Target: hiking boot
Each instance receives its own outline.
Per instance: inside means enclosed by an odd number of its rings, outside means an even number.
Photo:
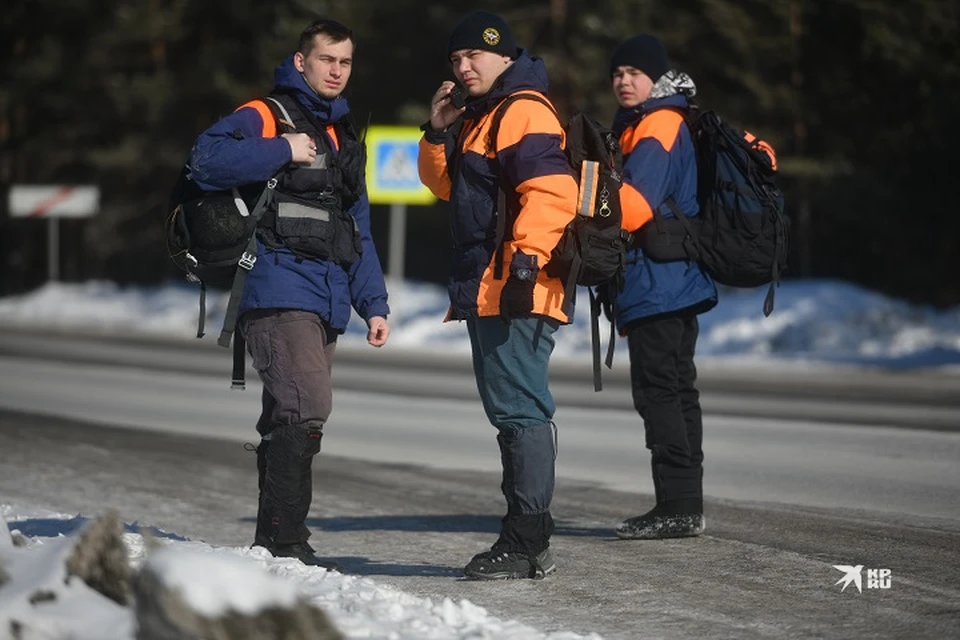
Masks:
[[[295,558],[305,565],[322,567],[328,570],[335,571],[343,573],[343,566],[331,560],[323,559],[317,557],[313,548],[307,542],[300,542],[289,544],[282,544],[267,548],[274,557],[283,558]]]
[[[524,552],[499,550],[495,549],[478,554],[464,567],[464,574],[467,578],[479,580],[497,580],[530,578],[541,579],[555,571],[556,565],[549,547],[534,557]]]
[[[698,513],[676,514],[662,514],[655,508],[648,513],[625,520],[618,525],[615,531],[617,536],[623,539],[653,539],[691,537],[698,536],[703,532],[705,525],[703,515]]]

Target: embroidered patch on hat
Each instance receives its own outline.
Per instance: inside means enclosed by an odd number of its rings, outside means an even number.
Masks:
[[[495,46],[499,43],[501,38],[498,30],[489,26],[488,28],[485,28],[482,34],[482,38],[487,45],[491,46]]]

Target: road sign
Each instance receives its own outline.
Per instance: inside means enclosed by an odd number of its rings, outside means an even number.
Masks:
[[[51,218],[60,217],[77,218],[90,217],[99,211],[99,190],[98,186],[40,185],[13,185],[8,192],[8,209],[11,217]]]
[[[48,271],[50,281],[59,280],[59,255],[60,251],[59,232],[59,218],[83,218],[92,216],[98,212],[100,195],[98,186],[92,185],[72,186],[68,185],[13,185],[8,192],[8,209],[10,217],[46,219],[48,231]]]
[[[416,204],[425,205],[432,204],[436,199],[430,191],[420,182],[417,165],[418,147],[422,132],[415,126],[372,126],[367,129],[366,140],[368,157],[366,166],[367,188],[370,202],[374,204]]]

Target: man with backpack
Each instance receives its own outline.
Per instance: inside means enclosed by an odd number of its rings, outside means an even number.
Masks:
[[[453,263],[448,285],[451,304],[447,319],[466,321],[479,393],[488,419],[497,430],[503,471],[502,490],[508,506],[499,537],[490,550],[475,555],[463,571],[472,579],[541,578],[556,568],[548,545],[555,526],[549,509],[554,487],[556,447],[553,419],[555,405],[548,387],[548,366],[557,327],[570,321],[563,309],[564,282],[543,269],[576,209],[578,190],[564,154],[564,131],[546,97],[547,79],[543,62],[515,46],[510,29],[500,16],[477,11],[461,19],[448,40],[448,56],[456,82],[444,81],[431,99],[430,115],[420,147],[419,166],[421,180],[437,197],[450,202],[450,225],[453,243]]]
[[[636,243],[628,252],[624,285],[614,301],[617,330],[628,338],[633,402],[644,423],[647,447],[650,451],[656,504],[650,511],[622,522],[615,531],[619,537],[638,539],[695,536],[703,532],[702,451],[702,420],[694,357],[699,328],[697,315],[710,309],[717,303],[717,290],[712,279],[697,262],[685,259],[654,261]],[[624,156],[624,181],[620,193],[624,229],[633,233],[651,222],[656,210],[668,219],[674,217],[673,203],[679,213],[693,220],[698,214],[697,186],[698,182],[697,157],[690,131],[682,114],[696,90],[689,76],[670,69],[663,45],[652,35],[637,35],[623,42],[613,54],[610,65],[612,87],[620,106],[614,118],[613,131],[618,135]]]
[[[268,98],[248,102],[203,132],[196,141],[188,166],[188,178],[205,191],[266,184],[263,193],[270,196],[256,232],[256,257],[252,256],[239,304],[239,329],[263,384],[262,411],[256,428],[262,438],[256,450],[260,492],[254,545],[264,547],[275,556],[297,558],[305,564],[327,566],[314,555],[305,522],[312,499],[312,458],[319,452],[323,429],[332,408],[331,367],[338,335],[346,329],[352,307],[368,325],[367,343],[378,348],[386,343],[389,335],[387,293],[381,267],[370,231],[370,213],[365,186],[363,145],[348,119],[349,105],[341,95],[351,76],[355,40],[349,28],[332,20],[316,20],[303,31],[296,51],[275,69],[275,88]]]

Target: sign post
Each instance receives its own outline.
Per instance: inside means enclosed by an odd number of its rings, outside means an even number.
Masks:
[[[368,152],[366,170],[368,195],[371,204],[390,204],[389,253],[387,276],[393,281],[402,281],[404,273],[406,229],[406,204],[426,205],[435,202],[436,198],[420,181],[417,165],[419,141],[422,134],[419,128],[411,126],[370,126],[365,135]]]
[[[47,223],[47,227],[48,231],[47,236],[48,274],[48,281],[55,282],[60,279],[59,258],[59,249],[60,245],[59,236],[59,222],[57,218],[51,217]]]
[[[390,210],[389,247],[388,276],[398,281],[402,281],[404,276],[406,233],[406,205],[402,203],[391,203]]]
[[[99,190],[98,186],[34,185],[13,185],[8,192],[8,210],[11,217],[36,218],[46,218],[48,222],[48,276],[50,281],[59,280],[59,230],[58,221],[59,217],[82,218],[93,216],[99,209]]]

